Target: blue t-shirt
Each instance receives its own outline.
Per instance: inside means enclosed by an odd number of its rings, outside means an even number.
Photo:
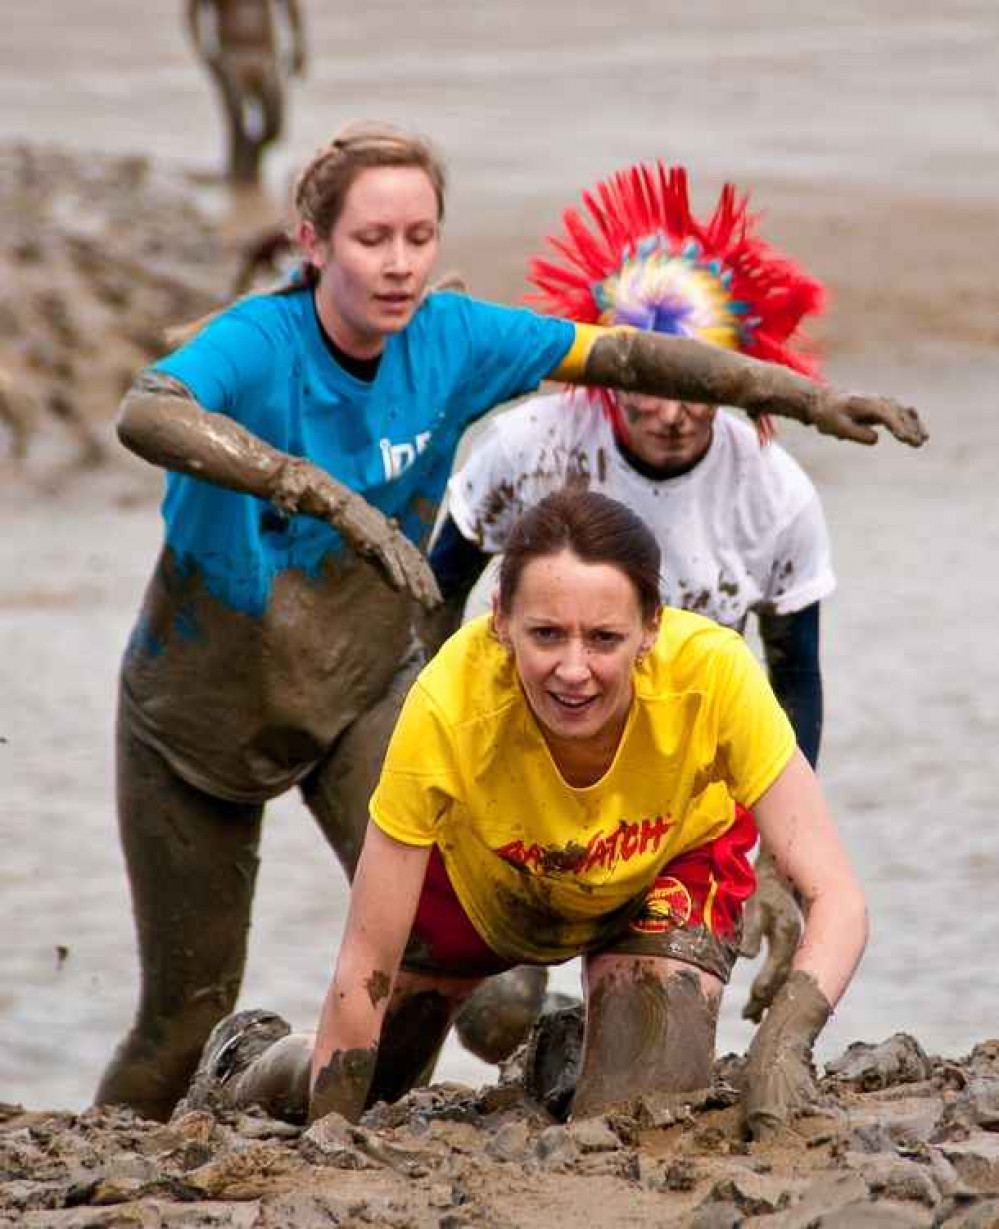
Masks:
[[[388,516],[417,544],[425,543],[441,499],[460,436],[468,424],[499,403],[533,390],[567,353],[575,337],[572,323],[447,292],[430,294],[403,332],[389,335],[374,382],[356,380],[333,360],[320,331],[310,288],[287,293],[255,296],[228,309],[185,345],[152,368],[180,380],[205,409],[227,415],[276,448],[315,463]],[[292,567],[316,577],[326,554],[343,548],[342,538],[324,522],[305,516],[282,518],[268,502],[185,475],[169,473],[163,509],[167,542],[182,569],[197,568],[210,593],[232,608],[257,617],[265,610],[275,575]]]

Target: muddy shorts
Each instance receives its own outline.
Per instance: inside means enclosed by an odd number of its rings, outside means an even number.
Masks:
[[[751,812],[737,805],[735,822],[720,838],[679,856],[663,868],[636,911],[623,923],[620,931],[597,949],[601,953],[665,957],[691,964],[727,982],[736,959],[741,936],[743,904],[755,891],[756,879],[749,857],[758,837]],[[410,971],[465,976],[488,976],[513,967],[515,963],[494,953],[475,929],[456,896],[438,849],[433,847],[403,966]]]

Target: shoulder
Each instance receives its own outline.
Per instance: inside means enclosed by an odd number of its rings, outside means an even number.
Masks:
[[[476,298],[456,291],[437,291],[426,296],[411,323],[421,329],[464,329],[472,336],[521,334],[532,339],[548,334],[570,345],[576,329],[572,323],[559,318],[542,315],[524,307],[514,307]]]
[[[291,292],[257,294],[237,301],[222,312],[209,323],[206,330],[208,335],[225,331],[233,335],[244,335],[282,343],[300,335],[304,310],[309,292],[305,288]]]
[[[470,621],[449,638],[419,676],[418,683],[426,698],[446,725],[452,729],[497,715],[516,701],[519,693],[510,656],[492,634],[491,615],[487,614]]]
[[[704,689],[710,686],[712,674],[719,666],[749,651],[740,634],[694,612],[668,606],[663,608],[661,625],[655,646],[643,665],[643,691],[650,697],[660,693]]]
[[[798,461],[777,442],[761,445],[752,424],[722,409],[716,419],[719,450],[726,469],[735,471],[737,477],[735,489],[744,497],[770,506],[775,514],[798,507],[817,494],[814,485]]]
[[[580,413],[584,404],[565,392],[531,397],[510,408],[498,413],[492,418],[486,439],[512,447],[526,447],[532,450],[555,443],[563,443],[574,436],[581,420]],[[479,448],[487,445],[485,439]]]

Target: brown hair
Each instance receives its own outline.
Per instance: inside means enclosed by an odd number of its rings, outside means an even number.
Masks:
[[[352,121],[343,126],[329,142],[318,150],[298,175],[293,188],[292,201],[298,219],[310,223],[318,235],[328,235],[342,212],[349,189],[364,170],[376,167],[415,167],[425,172],[433,187],[437,199],[438,221],[443,221],[445,210],[446,172],[442,161],[427,139],[386,124]],[[228,307],[223,307],[194,321],[166,330],[165,337],[172,347],[188,341]],[[296,274],[273,287],[270,293],[287,293],[318,280],[318,272],[312,264],[304,261]]]
[[[524,567],[534,559],[568,550],[584,562],[609,564],[618,568],[633,584],[644,623],[651,621],[661,605],[660,588],[661,553],[655,537],[644,521],[622,503],[605,495],[576,486],[568,486],[548,495],[522,515],[515,524],[505,547],[500,570],[498,597],[499,609],[509,615]]]

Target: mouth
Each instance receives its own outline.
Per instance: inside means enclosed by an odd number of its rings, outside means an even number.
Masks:
[[[396,293],[375,294],[375,301],[383,308],[392,311],[406,310],[411,307],[415,298],[410,294],[400,292]]]
[[[579,713],[585,711],[599,699],[598,695],[580,697],[565,695],[553,692],[547,692],[548,696],[556,706],[568,713]]]

